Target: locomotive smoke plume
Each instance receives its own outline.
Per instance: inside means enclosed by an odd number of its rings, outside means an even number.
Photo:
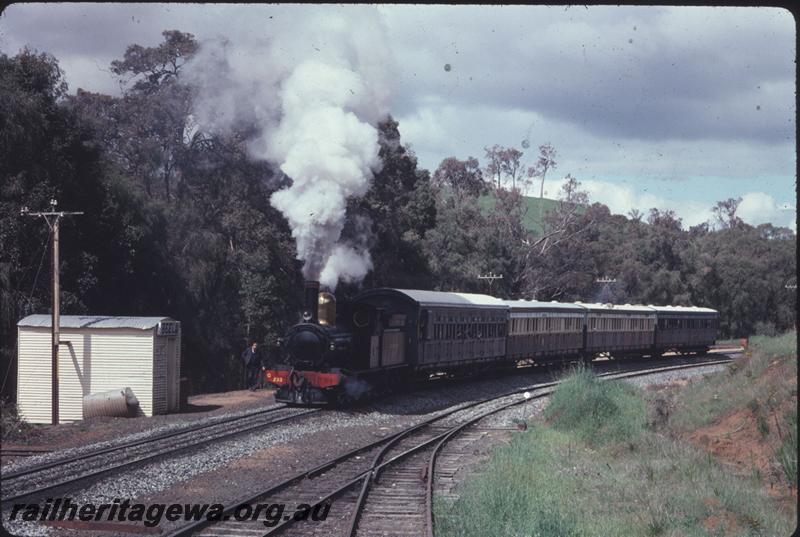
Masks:
[[[292,182],[291,186],[273,194],[270,201],[287,219],[297,244],[297,257],[304,261],[303,276],[334,289],[339,280],[354,282],[361,280],[373,266],[366,245],[346,243],[340,240],[345,221],[347,200],[365,195],[375,172],[380,168],[377,123],[386,117],[388,96],[388,67],[393,63],[387,49],[385,31],[376,9],[369,7],[293,7],[283,16],[284,30],[266,37],[239,42],[220,40],[204,43],[198,55],[187,65],[188,79],[198,88],[195,117],[201,126],[223,132],[248,128],[253,132],[247,147],[251,157],[275,162]],[[279,13],[288,8],[272,8],[271,12]]]
[[[334,288],[340,275],[363,277],[371,266],[368,253],[337,243],[343,230],[347,198],[362,196],[368,190],[373,168],[378,166],[378,136],[375,127],[362,120],[352,111],[365,93],[364,82],[356,72],[345,66],[333,66],[313,61],[307,61],[298,66],[287,81],[281,93],[284,116],[267,145],[282,163],[281,170],[294,180],[290,188],[274,193],[271,204],[286,216],[297,243],[298,257],[305,261],[304,277],[319,280],[325,285]]]

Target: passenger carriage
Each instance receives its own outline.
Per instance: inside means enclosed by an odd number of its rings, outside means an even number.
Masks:
[[[718,314],[714,309],[699,307],[671,306],[648,306],[657,313],[658,321],[655,331],[655,342],[656,352],[660,354],[668,351],[687,352],[704,352],[714,344],[718,327]]]
[[[654,341],[654,329],[656,321],[656,312],[648,306],[577,303],[586,309],[586,333],[585,352],[590,356],[602,353],[608,353],[614,356],[652,354]]]
[[[507,359],[520,361],[527,360],[543,362],[555,360],[573,359],[582,356],[584,343],[584,329],[586,314],[586,308],[575,304],[567,303],[516,300],[504,302],[510,307],[507,343]]]
[[[477,362],[501,361],[506,355],[506,330],[509,308],[503,301],[487,295],[398,289],[375,289],[363,292],[354,298],[353,324],[355,355],[369,356],[369,368],[405,365],[417,370],[466,365]]]

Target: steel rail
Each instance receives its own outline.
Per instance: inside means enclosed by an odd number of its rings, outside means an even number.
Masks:
[[[3,503],[36,495],[42,492],[118,470],[143,462],[167,455],[172,455],[204,446],[215,441],[245,433],[265,426],[290,420],[318,412],[320,409],[311,409],[306,411],[274,419],[244,428],[231,431],[196,442],[153,453],[114,465],[104,467],[91,472],[85,473],[60,481],[37,487],[28,491],[19,493],[0,499]]]
[[[361,482],[364,499],[370,480],[383,469],[432,444],[454,433],[453,428],[461,429],[492,414],[518,404],[522,404],[550,394],[537,394],[526,399],[517,400],[470,419],[465,426],[460,424],[437,435],[383,462],[379,462],[388,450],[402,439],[425,427],[459,412],[487,403],[533,390],[541,390],[558,385],[561,381],[532,384],[533,385],[465,404],[438,414],[398,432],[348,451],[309,470],[302,471],[266,489],[240,498],[223,509],[220,519],[233,513],[240,505],[253,503],[259,498],[272,495],[305,479],[309,479],[351,458],[357,454],[385,444],[373,461],[371,467],[359,473],[339,487],[319,498],[311,507],[315,508],[342,494]],[[730,359],[691,364],[686,364],[643,370],[601,373],[599,377],[627,375],[631,376],[652,374],[669,370],[693,368],[730,362]],[[175,529],[164,537],[186,537],[222,520],[200,519]],[[288,517],[264,533],[263,537],[275,534],[296,522],[295,517]],[[355,514],[351,518],[350,529],[351,533],[357,526],[358,519]]]
[[[538,393],[520,401],[514,401],[497,409],[491,410],[484,414],[454,427],[443,436],[430,455],[426,473],[426,537],[434,537],[433,502],[433,487],[435,475],[435,464],[437,456],[446,443],[465,428],[493,414],[517,405],[552,395],[555,389],[548,390]],[[610,372],[596,375],[606,380],[616,380],[646,376],[675,370],[690,369],[713,365],[730,363],[733,361],[729,358],[710,362],[690,364],[684,364],[631,372]]]
[[[362,486],[350,523],[347,536],[355,537],[360,516],[368,496],[369,486],[377,477],[381,470],[425,448],[438,441],[442,445],[453,436],[465,428],[493,414],[509,408],[551,395],[553,390],[532,395],[527,398],[512,401],[492,409],[453,427],[383,462],[379,462],[392,445],[386,444],[375,457],[372,468],[365,471],[316,502],[312,507],[316,507],[339,495],[360,482]],[[435,422],[461,411],[483,404],[530,391],[552,388],[558,385],[561,381],[542,383],[509,392],[503,395],[483,399],[436,416],[388,438],[390,444],[395,444],[401,439]],[[624,372],[610,372],[598,374],[598,377],[626,378],[654,374],[667,371],[694,368],[725,363],[730,363],[730,358],[716,361],[672,366]],[[269,530],[263,537],[272,535],[296,522],[291,516]],[[433,474],[428,472],[429,480]],[[431,529],[433,523],[431,514]],[[171,533],[168,537],[173,537]]]
[[[41,471],[62,465],[87,459],[94,456],[102,455],[173,437],[202,430],[214,426],[231,424],[237,421],[256,416],[270,413],[287,408],[285,405],[248,413],[230,418],[214,421],[210,423],[200,423],[174,431],[170,431],[152,436],[126,442],[65,458],[55,460],[45,463],[10,471],[4,471],[3,479],[6,480]]]

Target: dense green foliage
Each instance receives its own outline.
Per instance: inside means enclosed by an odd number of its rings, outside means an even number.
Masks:
[[[50,311],[48,231],[43,222],[19,214],[20,208],[43,209],[53,197],[64,210],[83,210],[86,215],[64,220],[61,249],[63,314],[167,315],[183,321],[183,366],[198,391],[233,387],[241,382],[237,358],[247,339],[257,339],[270,348],[278,334],[298,319],[301,293],[301,269],[286,220],[269,203],[270,195],[291,181],[271,164],[247,158],[246,144],[253,132],[248,123],[225,135],[200,131],[193,123],[193,91],[180,79],[183,66],[199,48],[192,34],[165,31],[162,45],[148,48],[133,44],[110,68],[125,89],[120,96],[68,91],[55,57],[25,50],[13,57],[0,55],[0,290],[2,373],[10,372],[3,391],[14,393],[15,322],[28,313]],[[735,202],[721,209],[719,230],[703,226],[686,231],[672,213],[652,212],[647,221],[611,214],[605,205],[591,204],[575,179],[569,177],[557,201],[523,197],[518,187],[532,186],[556,167],[556,152],[548,143],[540,147],[539,161],[525,173],[522,151],[494,146],[487,150],[485,168],[475,159],[447,158],[434,173],[420,168],[413,153],[401,143],[397,122],[390,117],[379,125],[381,169],[365,197],[350,201],[344,236],[367,238],[374,267],[360,286],[388,286],[485,292],[505,297],[706,305],[722,311],[722,333],[731,337],[786,329],[794,323],[794,294],[783,286],[795,274],[795,236],[791,231],[766,225],[753,228],[735,217]],[[618,283],[603,290],[594,280],[603,275],[615,276]],[[345,297],[358,290],[359,284],[341,284],[336,293]],[[504,276],[491,287],[477,276],[489,272]]]

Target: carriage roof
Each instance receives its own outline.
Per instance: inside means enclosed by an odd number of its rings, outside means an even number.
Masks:
[[[379,288],[362,292],[355,297],[355,301],[383,296],[389,296],[405,300],[410,300],[422,307],[440,306],[451,307],[469,307],[494,308],[507,310],[508,306],[502,300],[488,295],[467,293],[462,293],[386,288]]]

